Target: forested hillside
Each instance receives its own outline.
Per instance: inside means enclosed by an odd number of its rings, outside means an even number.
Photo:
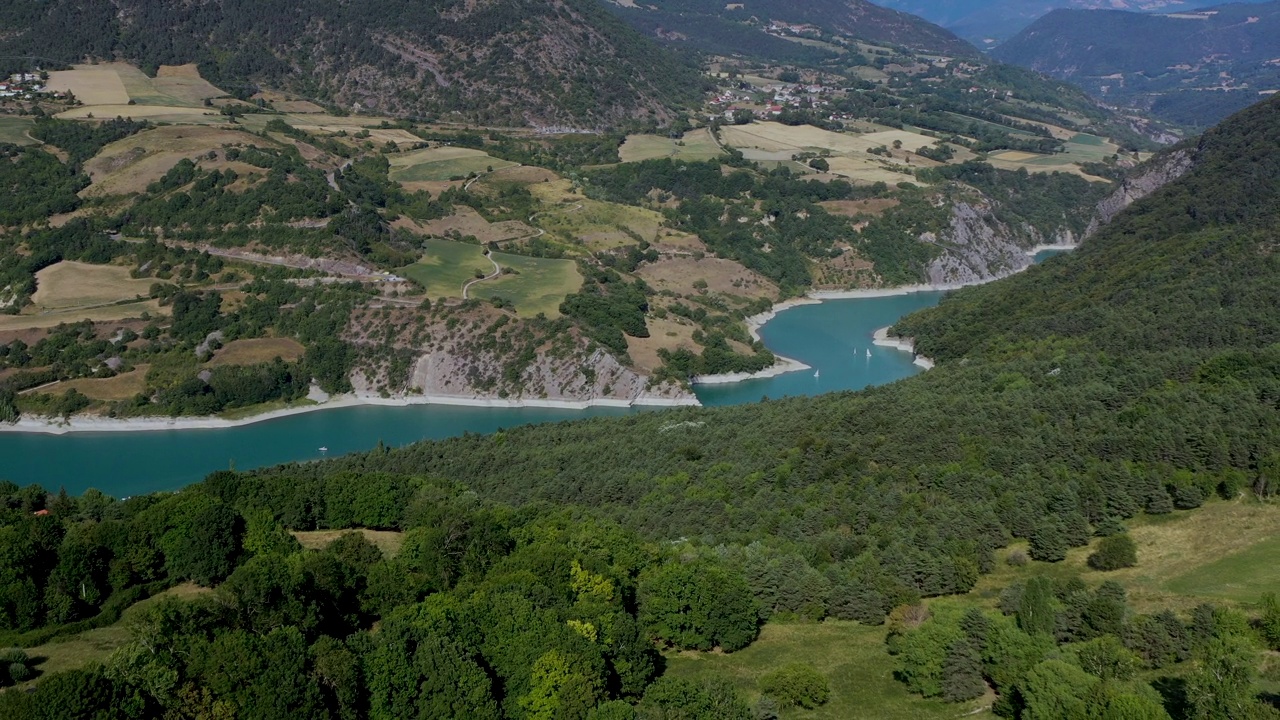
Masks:
[[[862,0],[820,0],[816,2],[795,3],[770,0],[749,4],[727,4],[713,0],[660,0],[644,4],[614,2],[614,13],[646,34],[714,53],[768,56],[786,52],[788,47],[795,53],[805,48],[767,34],[771,23],[802,25],[822,35],[844,35],[866,41],[955,56],[972,56],[977,53],[973,47],[948,31],[918,17]]]
[[[1238,3],[1221,5],[1190,13],[1156,15],[1114,10],[1056,10],[1041,18],[992,52],[994,58],[1073,81],[1109,104],[1138,108],[1162,119],[1189,126],[1207,126],[1260,99],[1260,92],[1280,89],[1280,69],[1272,62],[1280,51],[1280,1],[1254,4]]]
[[[135,62],[154,74],[157,66],[198,63],[204,76],[221,87],[251,96],[258,83],[277,87],[336,106],[415,116],[439,115],[491,124],[566,124],[589,128],[655,113],[666,116],[672,107],[697,99],[699,86],[696,69],[623,25],[594,0],[558,0],[551,2],[504,0],[466,5],[443,0],[421,3],[392,0],[360,0],[353,2],[260,3],[243,0],[203,0],[193,3],[141,0],[66,2],[16,0],[0,9],[0,56],[34,56],[44,64],[119,59]]]

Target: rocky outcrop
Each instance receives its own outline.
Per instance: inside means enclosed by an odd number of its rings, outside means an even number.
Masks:
[[[1098,203],[1095,215],[1084,235],[1086,239],[1131,204],[1155,192],[1162,187],[1188,172],[1194,166],[1194,152],[1190,147],[1171,151],[1157,158],[1140,168],[1139,172],[1125,179],[1113,193]]]
[[[957,202],[952,206],[949,227],[938,233],[924,233],[919,240],[938,246],[939,252],[926,270],[928,283],[938,285],[969,284],[1006,276],[1028,267],[1034,261],[1027,251],[1039,245],[1077,245],[1078,239],[1070,229],[1061,228],[1050,236],[1027,224],[1012,226],[996,218],[992,201],[984,199]]]
[[[406,307],[355,312],[345,338],[358,348],[360,357],[350,379],[357,394],[393,397],[427,396],[443,401],[469,401],[534,405],[539,403],[596,405],[697,404],[696,396],[675,382],[651,385],[650,378],[622,364],[618,358],[580,334],[578,330],[553,321],[520,319],[486,305],[433,307],[425,317]]]

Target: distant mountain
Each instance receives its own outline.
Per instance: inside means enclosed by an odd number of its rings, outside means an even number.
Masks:
[[[673,107],[699,98],[698,70],[621,23],[594,0],[292,0],[9,0],[0,4],[0,56],[30,55],[65,63],[96,59],[124,59],[151,68],[164,64],[199,63],[204,76],[225,88],[262,83],[332,104],[404,115],[435,116],[486,123],[554,124],[595,127],[633,117],[668,116]]]
[[[801,2],[786,0],[746,0],[739,2],[715,0],[604,0],[618,16],[643,33],[670,43],[718,54],[753,54],[759,56],[782,58],[789,54],[803,54],[806,48],[768,34],[771,26],[782,24],[804,26],[818,36],[840,35],[873,43],[900,46],[915,50],[953,56],[973,56],[978,50],[951,32],[918,17],[874,4],[865,0],[808,0]]]
[[[988,49],[1013,36],[1038,18],[1056,9],[1106,9],[1148,13],[1153,12],[1175,12],[1196,9],[1214,4],[1214,0],[876,0],[879,5],[917,15],[952,31],[981,48]],[[1264,0],[1245,0],[1245,2],[1260,2]]]
[[[1197,11],[1159,15],[1099,10],[1092,11],[1054,10],[992,52],[995,58],[1075,82],[1107,103],[1146,110],[1157,117],[1186,125],[1209,125],[1262,98],[1260,94],[1280,89],[1280,2],[1222,5]]]

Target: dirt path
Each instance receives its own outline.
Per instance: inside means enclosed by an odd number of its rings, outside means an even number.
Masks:
[[[474,284],[495,278],[501,273],[501,267],[492,257],[492,253],[486,250],[485,256],[493,264],[494,272],[484,277],[472,279],[464,283],[462,287],[462,299],[467,300],[470,287]]]

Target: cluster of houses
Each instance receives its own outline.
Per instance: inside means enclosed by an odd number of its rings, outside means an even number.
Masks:
[[[767,118],[779,116],[787,107],[798,108],[802,107],[815,108],[826,106],[830,103],[823,97],[830,95],[835,89],[819,84],[773,84],[759,90],[743,82],[738,89],[725,90],[708,101],[709,106],[714,110],[721,111],[711,115],[709,119],[722,115],[727,120],[734,120],[734,114],[744,109],[753,112],[758,118]],[[744,107],[744,105],[764,105],[758,108]]]
[[[43,94],[47,92],[40,74],[36,73],[15,73],[5,80],[0,80],[0,98],[14,98],[31,99],[38,94]]]

